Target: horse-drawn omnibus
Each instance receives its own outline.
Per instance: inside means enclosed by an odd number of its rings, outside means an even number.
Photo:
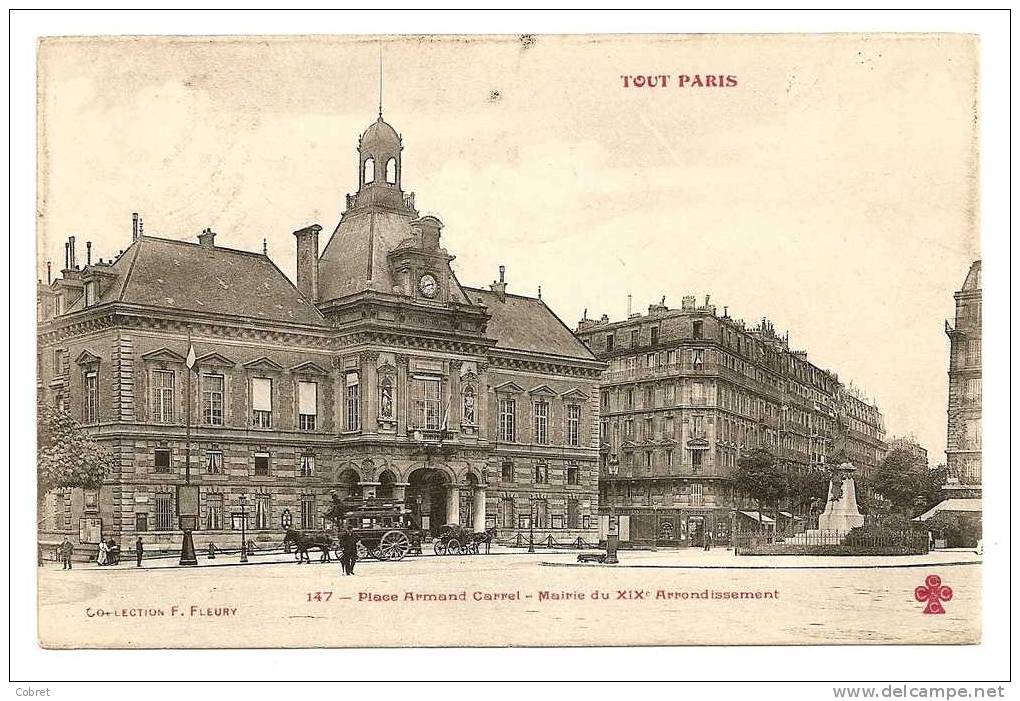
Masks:
[[[330,533],[310,533],[288,530],[284,538],[285,545],[295,545],[297,559],[301,562],[309,562],[308,551],[317,548],[322,554],[321,562],[329,562],[331,550],[339,560],[341,553],[339,533],[349,526],[359,541],[358,552],[359,560],[369,556],[382,561],[399,561],[410,553],[421,554],[421,534],[415,526],[410,512],[402,501],[382,498],[351,498],[346,500],[334,499],[331,509],[326,515],[326,520],[334,524],[334,531]]]

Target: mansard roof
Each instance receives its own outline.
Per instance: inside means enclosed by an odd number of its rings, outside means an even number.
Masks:
[[[547,354],[583,360],[594,360],[595,356],[590,351],[541,299],[505,293],[502,300],[496,292],[474,288],[465,287],[464,292],[472,302],[484,304],[491,316],[487,326],[486,335],[497,340],[495,348]]]
[[[147,236],[142,236],[131,245],[109,269],[116,277],[103,287],[98,303],[122,302],[175,310],[200,312],[310,325],[327,326],[324,318],[267,256],[256,253]],[[80,301],[69,311],[78,311],[82,306]]]

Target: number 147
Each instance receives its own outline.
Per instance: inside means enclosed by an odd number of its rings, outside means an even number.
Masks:
[[[321,592],[310,592],[306,594],[308,602],[325,602],[329,601],[331,597],[333,592],[329,591]]]

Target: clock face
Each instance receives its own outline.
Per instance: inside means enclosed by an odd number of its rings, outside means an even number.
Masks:
[[[438,283],[436,277],[429,273],[426,273],[420,277],[418,288],[422,295],[430,299],[435,297],[438,292]]]

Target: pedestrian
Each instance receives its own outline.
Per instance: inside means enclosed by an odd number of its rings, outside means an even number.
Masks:
[[[100,540],[98,546],[97,562],[99,566],[105,566],[109,564],[109,546],[105,540]]]
[[[704,551],[710,551],[712,543],[712,536],[710,530],[706,529],[704,535]]]
[[[357,560],[357,546],[358,540],[351,527],[347,525],[341,537],[341,548],[342,552],[341,561],[344,575],[353,575],[355,564]]]
[[[136,567],[142,567],[142,562],[144,550],[143,542],[140,536],[138,536],[135,543],[135,547]]]
[[[74,548],[70,540],[66,536],[58,549],[63,566],[62,569],[68,570],[72,569],[71,558]]]

